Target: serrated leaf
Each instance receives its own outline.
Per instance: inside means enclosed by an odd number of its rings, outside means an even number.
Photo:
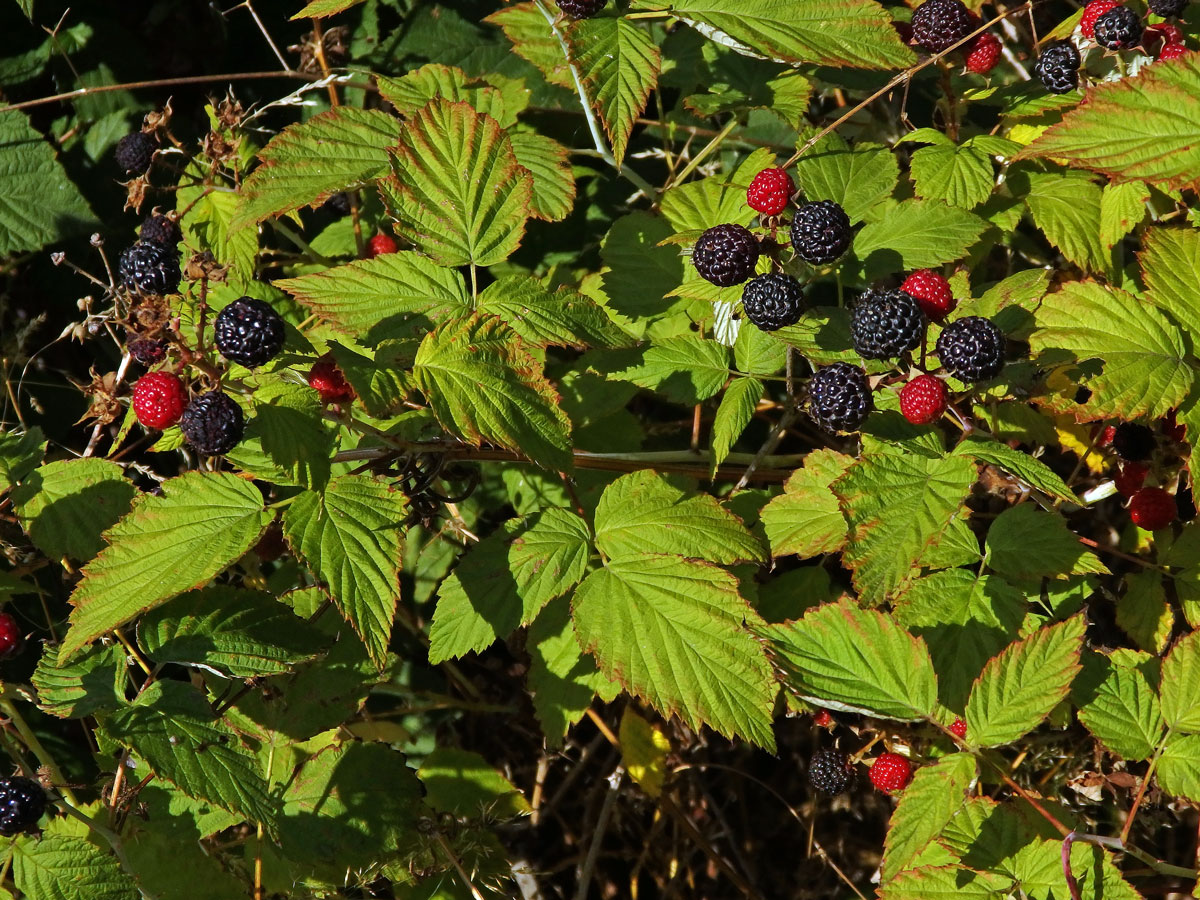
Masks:
[[[399,220],[396,230],[437,263],[446,266],[468,265],[487,266],[504,261],[520,244],[532,206],[532,175],[519,165],[507,134],[494,118],[476,112],[469,103],[435,99],[406,122],[397,147],[393,148],[392,174],[379,185],[388,210]]]
[[[1089,90],[1086,103],[1067,113],[1061,122],[1052,126],[1022,152],[1022,157],[1052,157],[1108,175],[1118,182],[1142,180],[1163,188],[1181,189],[1194,185],[1200,168],[1200,144],[1195,140],[1200,131],[1200,57],[1187,53],[1180,58],[1147,68],[1136,77],[1100,84]]]
[[[761,517],[774,557],[791,554],[807,557],[840,551],[846,542],[848,528],[837,498],[830,488],[833,481],[840,477],[853,462],[853,458],[828,450],[820,449],[808,453],[803,468],[792,473],[785,486],[784,493],[774,498],[763,508]]]
[[[747,50],[779,61],[817,63],[858,68],[890,69],[907,67],[915,61],[915,55],[901,43],[886,11],[875,0],[807,0],[800,5],[784,0],[742,0],[735,5],[719,0],[635,0],[634,9],[669,9],[671,13],[711,37],[714,29],[731,39],[734,49]]]
[[[418,773],[421,782],[427,790],[427,801],[435,810],[463,817],[476,818],[486,816],[509,818],[530,812],[530,806],[523,794],[502,774],[477,753],[455,748],[437,748],[427,756]]]
[[[112,738],[144,759],[157,776],[171,783],[188,796],[207,801],[273,828],[279,805],[261,774],[258,758],[241,746],[241,739],[230,727],[217,719],[202,694],[186,682],[160,680],[143,690],[131,704],[107,717],[105,728]]]
[[[568,62],[550,24],[534,2],[512,4],[485,17],[483,21],[499,26],[511,42],[513,53],[532,64],[538,69],[549,84],[574,90],[574,83]]]
[[[1171,734],[1168,739],[1163,752],[1159,759],[1156,773],[1159,786],[1164,792],[1172,796],[1183,797],[1194,802],[1200,802],[1200,735],[1192,734]]]
[[[51,461],[28,475],[20,486],[13,490],[11,498],[19,519],[35,545],[54,560],[67,556],[80,560],[90,560],[105,546],[100,534],[113,525],[128,511],[137,489],[125,478],[123,469],[115,463],[93,458]]]
[[[666,716],[677,715],[694,730],[705,723],[728,738],[738,734],[767,749],[775,747],[770,718],[775,689],[762,647],[742,624],[751,611],[739,595],[735,577],[712,565],[675,556],[646,554],[624,557],[591,574],[577,589],[572,603],[574,620],[581,645],[596,657],[600,669]]]
[[[613,146],[613,154],[618,163],[622,162],[635,119],[640,116],[655,85],[661,63],[661,53],[649,33],[627,18],[601,16],[576,22],[568,33],[575,63],[582,75],[594,108],[599,115]]]
[[[1027,844],[1014,856],[1013,870],[1020,883],[1022,892],[1032,900],[1052,900],[1071,896],[1064,872],[1061,837],[1053,840],[1035,840]],[[1123,879],[1110,854],[1098,846],[1077,842],[1071,846],[1070,867],[1077,880],[1078,896],[1083,900],[1140,900],[1141,895]]]
[[[319,114],[303,122],[287,127],[258,153],[262,164],[243,182],[240,208],[229,226],[234,231],[276,215],[320,204],[337,192],[362,185],[386,171],[388,162],[388,148],[394,145],[401,132],[400,123],[396,118],[380,111],[341,106]]]
[[[208,166],[195,159],[181,177],[176,196],[178,208],[190,211],[179,223],[186,246],[209,251],[220,264],[228,266],[227,283],[241,290],[247,290],[255,277],[255,267],[259,246],[258,230],[251,228],[236,228],[233,223],[242,205],[241,194],[211,189],[205,184]]]
[[[798,621],[760,628],[785,676],[788,687],[803,698],[832,708],[905,721],[923,720],[932,714],[937,702],[937,681],[925,641],[906,632],[889,617],[877,611],[861,609],[850,600],[814,608]]]
[[[1159,310],[1123,291],[1088,281],[1065,283],[1060,290],[1045,297],[1037,314],[1038,327],[1029,342],[1036,353],[1063,348],[1081,361],[1095,359],[1103,361],[1103,371],[1086,382],[1093,394],[1086,405],[1093,417],[1136,418],[1140,416],[1159,417],[1182,402],[1193,384],[1194,374],[1187,360],[1188,350],[1182,335]]]
[[[1175,613],[1168,601],[1161,573],[1155,570],[1149,569],[1129,574],[1126,580],[1126,592],[1117,601],[1116,624],[1128,634],[1139,648],[1156,655],[1164,652],[1174,627]]]
[[[1100,240],[1101,218],[1101,189],[1082,173],[1068,171],[1030,172],[1025,200],[1034,222],[1044,233],[1049,242],[1061,251],[1067,259],[1087,271],[1104,273],[1110,268],[1110,254]]]
[[[36,691],[38,705],[44,712],[62,718],[80,718],[115,709],[124,704],[124,687],[126,680],[127,658],[124,649],[115,643],[109,646],[97,645],[89,648],[71,661],[60,665],[58,661],[59,649],[55,645],[46,644],[31,680]]]
[[[643,353],[641,362],[611,373],[611,377],[627,381],[658,392],[674,402],[692,405],[717,394],[730,378],[728,348],[715,341],[690,333],[652,343]]]
[[[836,132],[831,132],[797,160],[795,170],[801,188],[807,201],[833,200],[843,207],[852,223],[860,222],[874,206],[891,196],[899,178],[899,162],[889,148],[880,144],[863,142],[850,145]]]
[[[755,378],[740,377],[732,380],[723,395],[712,424],[712,465],[714,469],[723,462],[751,419],[764,390],[763,383]]]
[[[388,338],[405,337],[429,330],[444,317],[469,310],[471,299],[462,275],[458,271],[437,266],[415,252],[403,251],[328,269],[309,275],[275,281],[273,285],[290,293],[304,306],[329,321],[336,330],[373,346]]]
[[[1146,202],[1150,196],[1149,188],[1143,182],[1128,182],[1124,183],[1105,185],[1102,192],[1100,211],[1100,241],[1104,247],[1110,248],[1140,225],[1146,214]],[[1155,228],[1152,234],[1160,230]]]
[[[882,868],[882,879],[885,884],[909,866],[917,855],[940,833],[963,804],[968,790],[976,776],[975,758],[968,753],[954,753],[942,758],[934,765],[919,768],[901,796],[888,826]]]
[[[999,148],[971,137],[961,144],[937,144],[919,149],[912,154],[911,169],[918,197],[943,200],[953,206],[971,209],[987,200],[995,185],[992,157],[998,149],[1010,155],[1018,149],[1020,145],[1010,142]]]
[[[955,447],[954,454],[969,456],[980,462],[998,466],[1038,490],[1053,498],[1077,504],[1078,498],[1057,473],[1040,460],[999,442],[971,437],[963,440]]]
[[[1194,287],[1200,280],[1200,232],[1193,228],[1178,228],[1157,227],[1146,230],[1139,260],[1147,288],[1147,298],[1158,308],[1167,312],[1192,335],[1200,334],[1200,300]]]
[[[965,717],[969,727],[967,739],[975,746],[997,746],[1013,742],[1037,726],[1065,696],[1080,666],[1079,659],[1085,624],[1082,616],[1076,616],[1064,622],[1040,630],[1012,644],[987,664],[974,686],[967,704]]]
[[[0,175],[0,256],[41,249],[45,245],[96,226],[98,221],[80,192],[57,159],[51,144],[32,128],[23,111],[11,110],[0,114],[0,146],[5,147],[5,166]]]
[[[286,673],[299,663],[315,658],[326,646],[324,635],[267,594],[224,586],[213,586],[177,597],[148,614],[138,624],[138,640],[148,656],[157,662],[199,666],[217,671],[227,677],[242,678]]]
[[[7,490],[23,479],[38,466],[42,459],[46,448],[46,438],[40,428],[35,427],[19,433],[9,432],[0,434],[0,492]]]
[[[979,900],[1003,896],[1003,889],[1009,882],[995,875],[979,873],[965,867],[951,866],[922,866],[904,871],[890,882],[879,889],[879,900],[956,900],[962,898]]]
[[[439,588],[437,604],[430,629],[430,662],[435,663],[484,649],[499,638],[505,638],[520,625],[530,623],[545,604],[570,590],[586,573],[591,544],[586,523],[575,514],[563,509],[552,508],[527,520],[511,520],[471,549]]]
[[[606,488],[595,510],[595,540],[597,548],[610,560],[634,558],[647,554],[671,554],[703,560],[722,565],[765,561],[763,549],[741,521],[709,495],[680,490],[659,473],[646,469],[619,477]]]
[[[1073,574],[1096,573],[1105,574],[1109,571],[1096,556],[1082,545],[1060,515],[1042,510],[1033,504],[1021,504],[1004,510],[990,526],[987,537],[987,565],[994,571],[1015,580],[1043,577],[1063,577]]]
[[[877,603],[919,574],[912,565],[942,538],[958,515],[977,474],[973,461],[962,457],[933,458],[912,454],[904,456],[880,455],[864,458],[831,486],[839,497],[850,527],[849,539],[843,558],[864,601]]]
[[[383,667],[399,594],[398,575],[408,500],[399,490],[365,475],[346,474],[332,479],[323,492],[303,491],[284,512],[283,529],[289,544],[319,580],[326,584],[336,606],[362,640],[376,666]]]
[[[905,200],[893,206],[876,221],[868,223],[854,238],[853,247],[856,256],[863,261],[869,273],[886,271],[891,272],[936,267],[962,258],[984,232],[987,223],[972,213],[936,200]]]
[[[41,900],[132,900],[139,895],[135,884],[122,870],[115,857],[102,851],[94,844],[84,838],[61,835],[46,835],[39,839],[20,837],[13,848],[13,878],[16,888],[26,897]]]
[[[1178,730],[1191,733],[1200,732],[1200,632],[1192,632],[1175,645],[1162,663],[1161,696],[1163,717],[1169,726]]]
[[[376,77],[380,96],[393,105],[400,115],[410,117],[419,113],[431,100],[438,98],[453,102],[466,102],[479,113],[489,115],[505,127],[513,125],[521,109],[509,109],[500,91],[484,82],[471,85],[472,78],[461,69],[434,63],[430,63],[412,71],[399,78]]]
[[[666,299],[668,294],[680,285],[684,277],[684,261],[676,248],[659,244],[673,234],[672,227],[662,218],[640,210],[614,220],[604,240],[601,255],[606,268],[602,275],[602,285],[612,309],[630,318],[661,317],[673,311],[680,302]]]
[[[541,367],[509,326],[494,317],[477,314],[448,322],[426,336],[419,347],[413,369],[414,377],[443,425],[473,444],[490,441],[525,455],[537,464],[563,471],[572,468],[568,418],[559,406],[557,394],[543,375]]]
[[[83,577],[71,597],[70,628],[63,641],[59,657],[64,661],[90,642],[174,596],[206,583],[251,547],[272,519],[272,514],[264,509],[261,492],[252,484],[229,473],[190,472],[164,482],[161,496],[143,495],[135,500],[132,510],[104,535],[110,545],[82,569]]]
[[[582,350],[590,347],[611,348],[626,346],[632,341],[590,297],[565,287],[551,292],[536,279],[520,276],[512,276],[496,280],[481,292],[477,306],[478,312],[496,315],[507,323],[530,347],[562,346]]]
[[[767,148],[759,148],[749,155],[732,174],[720,174],[673,186],[663,192],[660,202],[661,213],[677,232],[702,231],[720,224],[731,223],[750,225],[755,212],[746,205],[746,191],[754,177],[762,170],[776,164],[775,154]]]
[[[1110,657],[1091,655],[1085,670],[1097,667],[1102,675],[1094,694],[1079,703],[1079,718],[1088,730],[1112,752],[1127,760],[1147,760],[1153,754],[1164,731],[1164,721],[1158,698],[1146,670],[1157,675],[1155,659],[1146,654],[1136,654],[1131,651],[1120,651]]]
[[[518,164],[527,169],[532,177],[531,215],[551,223],[563,220],[572,210],[576,194],[576,186],[574,174],[569,162],[569,152],[566,147],[549,137],[533,132],[510,133],[511,144]]]
[[[311,0],[302,9],[291,17],[292,21],[305,18],[314,18],[327,17],[351,8],[365,1],[363,0]]]

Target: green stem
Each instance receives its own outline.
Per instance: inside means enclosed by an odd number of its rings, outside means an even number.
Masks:
[[[68,804],[73,807],[79,804],[55,761],[26,722],[11,700],[3,698],[0,702],[0,709],[13,723],[26,746],[48,773],[54,785],[60,792]]]
[[[715,136],[709,142],[704,148],[689,161],[688,165],[675,176],[667,187],[683,182],[698,166],[722,144],[738,124],[737,116],[733,116],[723,129]]]

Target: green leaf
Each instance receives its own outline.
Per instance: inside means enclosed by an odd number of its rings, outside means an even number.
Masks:
[[[878,896],[882,900],[970,900],[1004,896],[1006,881],[994,875],[976,872],[964,867],[950,866],[922,866],[905,870],[890,882],[880,888]]]
[[[31,127],[23,112],[11,110],[0,114],[0,145],[5,148],[5,166],[0,175],[0,256],[38,250],[48,244],[97,226],[98,222],[83,196],[58,161],[50,143]]]
[[[519,165],[506,132],[494,118],[477,113],[468,103],[436,99],[405,123],[398,146],[393,148],[392,174],[379,185],[388,209],[399,221],[396,230],[441,266],[469,265],[488,266],[504,261],[520,244],[531,209],[533,179],[528,171]]]
[[[806,200],[833,200],[843,207],[852,223],[860,222],[877,204],[890,197],[899,179],[899,162],[889,148],[880,144],[863,142],[850,146],[837,132],[831,132],[797,160],[795,170]]]
[[[128,511],[137,489],[125,478],[122,467],[105,460],[88,458],[52,462],[35,469],[12,494],[12,501],[22,525],[36,546],[54,560],[67,556],[88,561],[105,547],[100,534],[113,525]]]
[[[1057,473],[1039,459],[995,441],[972,437],[963,440],[955,447],[954,454],[969,456],[979,462],[994,465],[1007,471],[1032,487],[1054,498],[1073,503],[1078,503],[1078,498]]]
[[[764,390],[763,383],[755,378],[739,377],[732,380],[723,395],[712,424],[712,464],[714,469],[723,462],[751,419]]]
[[[976,775],[975,758],[968,753],[954,753],[942,758],[935,765],[919,768],[908,786],[901,795],[888,827],[882,869],[882,879],[885,884],[910,865],[914,859],[942,830],[961,807]]]
[[[945,535],[960,512],[964,501],[977,476],[974,462],[962,457],[931,458],[915,454],[902,456],[884,455],[865,457],[831,486],[839,497],[851,530],[843,561],[853,572],[854,583],[865,601],[878,602],[919,575],[913,564]]]
[[[806,0],[801,6],[784,0],[744,0],[732,5],[726,0],[635,0],[634,9],[667,9],[705,35],[737,50],[792,63],[806,62],[858,68],[890,69],[907,67],[915,61],[915,56],[899,39],[888,14],[875,0]]]
[[[842,476],[854,460],[850,457],[823,448],[807,454],[803,468],[793,472],[785,486],[784,493],[772,499],[762,510],[762,520],[774,557],[790,554],[806,557],[838,552],[845,545],[848,527],[836,497],[830,488],[833,481]]]
[[[426,757],[418,774],[427,791],[426,801],[436,810],[463,817],[509,818],[530,812],[530,804],[514,785],[477,753],[454,748],[438,748]]]
[[[853,246],[856,256],[865,262],[868,273],[901,271],[936,267],[963,257],[984,232],[987,223],[971,212],[934,200],[905,200],[893,206],[877,220],[867,224],[855,237]]]
[[[35,426],[29,430],[18,433],[14,432],[0,433],[0,493],[27,477],[40,463],[46,450],[46,438],[40,428]]]
[[[58,664],[59,648],[53,645],[46,644],[31,680],[37,694],[38,707],[45,712],[61,718],[80,718],[115,709],[123,705],[127,663],[126,652],[116,643],[108,646],[98,645],[89,648],[69,663]]]
[[[494,282],[482,291],[476,308],[481,313],[490,313],[504,320],[530,347],[559,346],[582,350],[590,347],[611,348],[627,346],[631,340],[590,297],[565,287],[551,292],[538,280],[521,276],[510,276]]]
[[[574,83],[568,62],[550,24],[534,2],[523,2],[509,5],[485,17],[484,21],[502,28],[512,45],[512,52],[536,67],[549,84],[556,85],[574,90]]]
[[[1032,900],[1055,900],[1072,896],[1066,881],[1062,859],[1063,842],[1060,836],[1052,840],[1035,840],[1026,844],[1014,857],[1013,870],[1020,883],[1021,892]],[[1097,846],[1077,842],[1071,847],[1070,860],[1071,870],[1077,880],[1078,896],[1083,900],[1138,900],[1142,897],[1122,877],[1108,852]]]
[[[309,275],[276,281],[273,285],[289,292],[305,307],[329,321],[336,330],[373,346],[389,338],[404,337],[430,330],[437,321],[470,309],[471,299],[462,275],[457,271],[437,266],[416,253],[403,251],[328,269]]]
[[[684,261],[676,247],[660,246],[660,242],[672,236],[673,230],[664,218],[641,211],[635,211],[614,221],[605,238],[601,252],[606,269],[602,274],[603,289],[612,308],[623,315],[633,318],[660,317],[673,311],[678,301],[668,300],[667,295],[678,287],[684,278]]]
[[[489,115],[505,127],[513,125],[521,109],[508,107],[501,92],[487,83],[473,79],[460,69],[431,62],[399,78],[376,77],[380,96],[394,106],[398,114],[407,117],[415,116],[431,101],[437,98],[452,102],[466,102],[479,113]]]
[[[1082,545],[1060,515],[1042,510],[1033,504],[1025,503],[1005,509],[992,524],[987,535],[987,565],[994,571],[1015,580],[1043,577],[1063,577],[1073,574],[1097,573],[1106,574],[1108,570],[1099,559]]]
[[[1099,84],[1088,91],[1087,102],[1068,112],[1061,122],[1051,127],[1022,151],[1022,157],[1052,157],[1111,176],[1117,182],[1142,180],[1166,189],[1182,189],[1193,185],[1200,170],[1200,144],[1195,140],[1200,131],[1200,60],[1190,54],[1139,73],[1139,77]]]
[[[672,554],[725,565],[743,562],[761,562],[765,560],[763,549],[740,520],[709,495],[678,489],[659,473],[645,469],[619,477],[606,488],[597,506],[595,516],[595,540],[597,548],[610,560],[634,558],[649,554]]]
[[[704,723],[728,738],[738,734],[767,749],[775,747],[770,718],[775,690],[763,648],[743,626],[744,619],[752,613],[739,594],[735,577],[711,564],[665,555],[643,554],[612,561],[603,569],[592,573],[576,591],[572,609],[580,644],[596,657],[600,670],[639,696],[664,715],[677,715],[694,730]]]
[[[611,702],[621,691],[620,685],[601,673],[590,655],[585,655],[581,650],[571,618],[569,597],[563,596],[546,605],[529,628],[525,647],[529,654],[528,687],[533,696],[533,706],[550,746],[558,748],[571,725],[580,720],[598,694],[604,702]]]
[[[321,204],[336,192],[363,185],[387,170],[389,149],[401,134],[400,122],[382,111],[342,106],[319,114],[303,122],[287,127],[259,152],[261,164],[242,185],[242,204],[229,227],[235,230],[283,213]]]
[[[570,590],[586,573],[591,544],[586,523],[571,511],[553,508],[527,520],[511,520],[468,552],[438,590],[438,601],[430,630],[430,662],[435,663],[484,649],[521,625],[530,623],[546,603]]]
[[[228,267],[227,282],[239,290],[249,290],[256,274],[256,264],[259,248],[258,229],[237,227],[235,221],[242,206],[242,195],[232,191],[212,190],[205,184],[208,174],[208,164],[194,159],[188,166],[180,180],[177,193],[177,207],[191,211],[179,223],[186,246],[209,251],[219,263]]]
[[[611,377],[631,382],[641,387],[657,391],[673,402],[688,405],[693,405],[720,392],[730,377],[728,348],[713,340],[708,340],[695,334],[689,333],[652,343],[643,353],[641,362],[611,373]]]
[[[1147,760],[1154,753],[1164,732],[1164,720],[1154,685],[1158,681],[1157,660],[1148,654],[1119,649],[1109,657],[1089,653],[1085,670],[1090,677],[1098,677],[1099,683],[1092,696],[1079,702],[1079,718],[1086,728],[1113,753],[1127,760]]]
[[[1087,271],[1103,273],[1110,269],[1110,253],[1100,240],[1101,216],[1101,189],[1085,174],[1067,171],[1035,172],[1028,175],[1029,186],[1025,199],[1034,222],[1045,234],[1050,243],[1059,249],[1067,259]]]
[[[558,404],[557,394],[542,374],[541,367],[509,326],[494,317],[479,315],[447,322],[422,340],[412,372],[441,423],[469,442],[477,444],[487,440],[521,453],[540,465],[564,471],[572,467],[568,419]]]
[[[787,358],[787,348],[771,334],[756,328],[740,328],[733,346],[736,369],[743,373],[756,376],[772,376],[785,369]]]
[[[810,609],[799,621],[760,628],[785,676],[788,687],[804,699],[832,708],[905,721],[922,720],[932,715],[937,701],[937,680],[925,642],[901,629],[893,619],[877,611],[861,609],[850,600]]]
[[[1177,730],[1192,733],[1200,732],[1200,632],[1192,632],[1175,645],[1162,663],[1161,696],[1163,717],[1169,726]]]
[[[1140,416],[1159,417],[1180,404],[1193,384],[1194,374],[1187,360],[1187,347],[1182,334],[1159,311],[1123,291],[1088,281],[1067,283],[1043,300],[1037,316],[1038,327],[1029,342],[1036,353],[1062,349],[1072,353],[1080,362],[1092,359],[1103,361],[1103,372],[1086,381],[1093,394],[1085,406],[1093,417],[1136,418]]]
[[[24,897],[40,900],[134,900],[139,894],[132,880],[122,870],[115,857],[83,838],[59,835],[46,835],[38,839],[22,836],[13,847],[13,881]]]
[[[1161,572],[1151,569],[1130,573],[1126,580],[1126,590],[1117,603],[1116,624],[1128,634],[1139,648],[1156,655],[1165,650],[1174,628],[1175,613],[1167,599]]]
[[[964,708],[973,682],[988,660],[1018,636],[1026,611],[1025,599],[1022,593],[999,577],[978,575],[966,569],[953,568],[916,580],[898,603],[894,614],[898,622],[927,643],[937,674],[940,700],[950,709],[960,711]]]
[[[126,824],[122,839],[123,865],[136,881],[142,896],[170,897],[182,886],[186,886],[187,900],[229,900],[244,893],[241,881],[223,867],[219,856],[208,852],[199,839],[205,837],[204,828],[221,816],[231,825],[238,823],[233,815],[220,809],[202,819],[197,815],[194,820],[191,814],[196,807],[206,808],[173,790],[169,792],[176,808],[161,812],[146,800],[152,793],[148,784],[139,793],[139,806],[147,815]],[[162,784],[162,793],[169,793]],[[180,809],[185,804],[191,808]]]
[[[1157,308],[1166,312],[1181,324],[1190,335],[1200,334],[1200,300],[1194,287],[1200,280],[1200,232],[1193,228],[1154,227],[1145,232],[1142,251],[1139,256],[1143,277],[1147,286],[1147,297]]]
[[[291,21],[307,18],[315,18],[328,17],[356,6],[365,0],[311,0],[302,9],[291,17]]]
[[[1100,211],[1100,242],[1106,248],[1111,248],[1142,223],[1146,215],[1146,203],[1150,196],[1149,188],[1142,182],[1131,182],[1105,185],[1102,192]],[[1155,229],[1144,236],[1148,239],[1162,229]]]
[[[110,544],[82,569],[83,577],[71,597],[70,628],[63,641],[59,658],[65,660],[92,641],[170,598],[206,583],[253,546],[273,517],[263,506],[262,493],[251,483],[228,473],[190,472],[164,482],[161,496],[143,495],[135,500],[132,510],[104,535]]]
[[[271,793],[261,774],[258,758],[241,746],[241,738],[227,725],[216,718],[204,696],[188,683],[162,679],[150,685],[128,706],[112,714],[106,721],[106,730],[116,741],[145,759],[156,775],[171,783],[188,796],[204,800],[273,828],[278,809],[278,800]]]
[[[649,33],[627,18],[600,16],[576,22],[568,32],[568,39],[573,49],[573,60],[582,74],[593,107],[598,114],[612,143],[614,157],[620,163],[623,159],[636,118],[641,115],[657,79],[661,62],[661,54]]]
[[[992,157],[998,155],[1011,156],[1021,145],[1004,140],[998,147],[993,142],[1001,140],[982,135],[981,138],[969,138],[961,144],[935,142],[934,146],[923,147],[912,154],[911,169],[918,197],[943,200],[953,206],[971,209],[988,199],[995,184]],[[913,140],[916,135],[908,135],[907,140]]]
[[[1080,666],[1079,657],[1085,627],[1083,617],[1078,615],[1062,623],[1042,629],[1011,645],[987,664],[974,686],[967,704],[965,717],[969,727],[967,741],[976,746],[997,746],[1013,742],[1037,726],[1065,696]]]
[[[376,665],[383,667],[399,594],[398,573],[408,501],[400,491],[367,475],[346,474],[330,481],[324,493],[305,491],[284,511],[283,528],[290,545],[318,579],[327,585],[335,605],[362,640]]]
[[[510,134],[511,145],[518,164],[530,172],[532,180],[531,214],[537,218],[552,222],[560,221],[566,218],[573,208],[576,192],[575,178],[569,162],[569,152],[567,148],[553,139],[534,132],[519,132]]]
[[[677,232],[702,231],[720,224],[731,223],[750,225],[755,212],[746,205],[746,191],[754,177],[761,171],[776,164],[775,154],[767,148],[758,148],[746,158],[732,175],[720,174],[676,185],[663,192],[660,205],[662,214]]]
[[[335,446],[335,428],[323,419],[321,403],[316,392],[306,386],[283,383],[262,386],[256,393],[254,415],[246,427],[246,438],[259,440],[263,451],[284,475],[282,480],[300,487],[321,489],[329,479]]]
[[[1156,773],[1159,786],[1168,795],[1185,798],[1194,802],[1200,802],[1200,735],[1190,734],[1171,734],[1159,759]]]
[[[413,770],[407,766],[405,755],[381,743],[351,742],[322,748],[301,764],[283,792],[279,832],[280,847],[285,855],[301,864],[322,866],[342,874],[349,868],[365,867],[386,856],[409,849],[417,839],[418,818],[422,814],[421,787]]]
[[[315,658],[326,647],[324,636],[267,594],[224,586],[213,586],[177,597],[145,616],[138,624],[138,640],[150,658],[157,662],[197,666],[212,669],[228,677],[243,678],[289,672],[298,663]]]

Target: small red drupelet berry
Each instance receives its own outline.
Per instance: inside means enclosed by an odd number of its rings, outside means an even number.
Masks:
[[[931,321],[940,321],[956,308],[956,303],[949,283],[941,274],[929,269],[913,271],[899,288],[916,299],[923,312]]]
[[[949,730],[957,737],[964,740],[967,732],[967,726],[965,722],[962,718],[958,717],[954,721],[950,726]]]
[[[927,425],[936,422],[946,412],[948,399],[948,390],[944,382],[932,375],[923,374],[904,385],[900,393],[900,409],[906,420],[915,425]]]
[[[1177,509],[1174,497],[1162,488],[1149,487],[1138,490],[1132,497],[1129,506],[1130,518],[1137,527],[1149,531],[1155,531],[1166,527],[1177,519]]]
[[[1118,492],[1124,497],[1131,497],[1142,488],[1148,473],[1147,467],[1135,462],[1128,462],[1123,465],[1113,479]]]
[[[366,250],[366,258],[374,258],[380,255],[394,253],[398,251],[398,246],[394,238],[390,235],[383,233],[378,233],[369,240]]]
[[[1084,9],[1084,13],[1080,23],[1081,32],[1085,38],[1094,39],[1095,21],[1102,15],[1120,5],[1119,0],[1091,0]]]
[[[969,71],[978,74],[987,74],[997,63],[1001,54],[1002,46],[1000,40],[994,35],[989,32],[984,32],[968,45],[965,61],[966,67]]]
[[[1181,43],[1168,43],[1163,45],[1158,54],[1157,58],[1160,60],[1169,60],[1178,58],[1187,54],[1189,50]]]
[[[912,767],[907,758],[898,754],[888,752],[880,755],[872,764],[868,772],[870,779],[876,788],[884,792],[889,793],[900,791],[908,785],[912,777]]]
[[[15,618],[7,612],[0,612],[0,659],[5,659],[13,656],[20,651],[24,643],[22,632]]]
[[[753,179],[747,190],[747,203],[750,208],[766,216],[777,216],[785,210],[795,189],[794,182],[784,169],[775,167],[762,170]]]
[[[141,377],[134,386],[132,402],[135,414],[139,422],[145,427],[159,430],[167,428],[178,423],[187,404],[187,394],[183,382],[175,374],[164,372],[151,372]]]
[[[822,709],[813,714],[813,720],[814,724],[820,727],[830,727],[833,723],[833,719],[831,715],[827,710]]]
[[[1111,445],[1116,433],[1116,426],[1110,425],[1105,427],[1097,440],[1097,447],[1106,447]]]
[[[308,375],[308,385],[318,392],[322,403],[327,404],[348,402],[356,396],[353,388],[346,380],[344,375],[330,354],[327,354],[314,363]]]

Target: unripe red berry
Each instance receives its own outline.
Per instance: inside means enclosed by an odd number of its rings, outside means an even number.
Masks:
[[[13,656],[20,651],[24,643],[21,629],[15,618],[7,612],[0,612],[0,659],[5,659]]]
[[[1126,497],[1131,497],[1142,488],[1148,473],[1147,467],[1135,462],[1128,462],[1123,465],[1114,477],[1114,483],[1119,493]]]
[[[898,754],[888,752],[880,755],[871,766],[868,773],[871,780],[877,789],[887,793],[898,792],[908,785],[912,777],[912,767],[907,758]]]
[[[1118,0],[1092,0],[1086,5],[1080,24],[1081,32],[1087,39],[1094,39],[1094,32],[1096,20],[1101,16],[1119,5]]]
[[[398,245],[393,237],[385,233],[378,233],[369,240],[366,250],[366,258],[374,258],[380,255],[394,253],[398,251]]]
[[[1164,528],[1174,522],[1177,516],[1177,508],[1173,496],[1163,489],[1155,487],[1146,487],[1136,492],[1131,499],[1129,507],[1130,517],[1134,524],[1143,530],[1154,531]]]
[[[967,732],[967,726],[964,720],[959,717],[954,720],[949,729],[955,736],[964,740]]]
[[[925,315],[932,321],[941,321],[957,306],[949,283],[941,274],[929,269],[914,271],[899,288],[915,298]]]
[[[998,38],[989,32],[983,32],[969,44],[965,60],[966,68],[970,71],[977,74],[987,74],[997,63],[1001,54],[1002,46]]]
[[[1157,57],[1160,60],[1169,60],[1178,58],[1187,54],[1188,50],[1182,43],[1166,43],[1160,50]]]
[[[923,374],[904,385],[900,393],[900,409],[905,418],[911,423],[917,425],[927,425],[936,422],[946,412],[948,399],[948,389],[943,381],[931,375]]]
[[[784,169],[776,167],[762,170],[753,179],[747,191],[747,203],[749,207],[766,216],[776,216],[785,210],[795,189],[793,181]]]
[[[820,727],[829,727],[834,723],[831,714],[826,710],[822,709],[813,714],[813,720],[814,724]]]
[[[322,403],[327,404],[347,402],[355,397],[354,389],[346,380],[344,375],[330,354],[327,354],[313,364],[308,375],[308,385],[318,392]]]
[[[141,377],[134,386],[133,395],[133,408],[138,421],[145,427],[159,430],[167,428],[178,423],[187,404],[187,396],[185,388],[178,376],[165,372],[151,372]]]

